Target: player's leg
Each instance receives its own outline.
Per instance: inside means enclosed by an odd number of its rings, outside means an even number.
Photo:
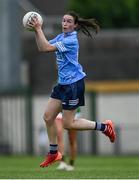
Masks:
[[[63,118],[64,126],[66,129],[85,130],[96,130],[101,131],[107,136],[108,136],[111,142],[114,142],[116,137],[113,122],[110,120],[106,120],[105,122],[101,123],[92,121],[82,118],[78,118],[78,121],[74,120],[76,109],[80,106],[84,106],[85,102],[84,101],[84,95],[85,89],[84,80],[82,79],[74,83],[69,86],[65,87],[66,89],[64,99],[63,97],[62,102],[64,102],[64,104],[62,104],[63,110]]]
[[[106,136],[108,136],[111,142],[114,142],[116,138],[116,136],[113,123],[111,120],[106,120],[102,123],[100,123],[92,121],[82,118],[78,118],[78,120],[74,120],[74,118],[76,110],[63,110],[63,120],[64,128],[68,129],[69,131],[69,129],[82,130],[95,130],[103,132]]]
[[[57,133],[54,121],[56,117],[61,110],[61,101],[57,99],[51,98],[49,98],[47,105],[46,112],[45,110],[44,118],[46,125],[48,135],[50,146],[50,152],[49,152],[47,157],[44,162],[43,161],[40,165],[40,167],[44,167],[48,166],[54,162],[58,160],[61,160],[62,156],[60,152],[58,152],[57,137]]]
[[[57,136],[56,129],[54,121],[56,117],[61,110],[61,101],[57,99],[51,98],[49,98],[47,105],[47,107],[44,114],[44,119],[46,126],[49,139],[49,142],[53,144],[57,144]]]
[[[64,146],[63,133],[64,133],[63,124],[62,114],[60,112],[59,114],[56,118],[54,124],[55,122],[57,136],[58,146],[58,148],[62,155],[64,155]]]
[[[76,111],[76,108],[74,111],[74,109],[72,110],[63,110],[63,120],[64,128],[70,130],[70,129],[79,130],[91,130],[95,129],[96,125],[96,122],[92,121],[82,118],[80,118],[77,120],[74,119]]]
[[[77,151],[77,131],[75,130],[68,130],[69,145],[69,151],[70,149],[69,156],[69,163],[67,167],[66,168],[67,171],[71,171],[74,170],[74,165],[76,157]]]
[[[59,170],[65,170],[67,166],[67,165],[65,161],[64,150],[64,139],[63,135],[64,136],[63,121],[62,117],[62,113],[59,113],[55,120],[55,123],[57,131],[57,137],[58,145],[58,149],[61,153],[62,154],[62,158],[57,168]]]

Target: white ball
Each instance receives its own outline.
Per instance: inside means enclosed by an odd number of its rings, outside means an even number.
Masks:
[[[29,12],[25,14],[23,18],[23,25],[25,28],[26,29],[30,31],[34,31],[34,29],[28,25],[29,21],[31,21],[32,16],[33,17],[37,17],[38,20],[42,25],[43,21],[43,20],[40,14],[36,12]]]

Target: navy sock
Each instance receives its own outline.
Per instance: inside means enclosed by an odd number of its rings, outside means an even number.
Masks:
[[[96,125],[95,130],[104,131],[106,127],[106,125],[105,124],[96,122]]]
[[[57,153],[58,149],[58,145],[56,144],[50,144],[50,154],[54,154]]]

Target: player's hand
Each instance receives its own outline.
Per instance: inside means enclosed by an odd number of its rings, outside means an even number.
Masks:
[[[34,16],[30,18],[32,19],[28,22],[28,26],[29,26],[35,29],[35,30],[43,28],[42,27],[42,23],[40,23],[37,17],[38,16]]]

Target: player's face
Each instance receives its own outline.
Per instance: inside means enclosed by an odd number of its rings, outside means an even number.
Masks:
[[[71,15],[64,15],[62,21],[62,31],[65,33],[74,31],[77,26],[77,24],[75,24],[74,19]]]

